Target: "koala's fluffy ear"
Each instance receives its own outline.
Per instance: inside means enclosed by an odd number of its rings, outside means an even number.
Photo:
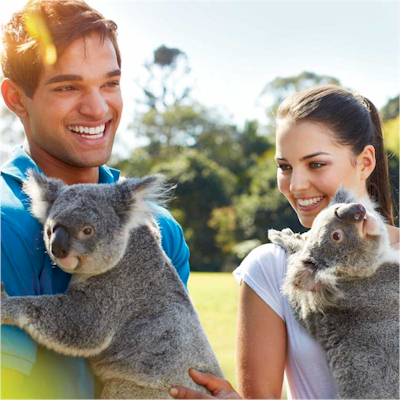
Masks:
[[[131,228],[141,225],[148,219],[150,214],[155,211],[158,205],[163,205],[169,200],[171,191],[176,186],[167,186],[165,179],[162,175],[152,175],[141,179],[131,178],[126,179],[116,184],[116,195],[113,201],[114,207],[123,222],[129,222]]]
[[[272,229],[268,230],[268,237],[271,242],[276,244],[280,246],[286,250],[290,254],[295,253],[302,249],[303,245],[305,242],[305,238],[301,234],[292,232],[292,230],[288,228],[281,231],[279,231]]]
[[[44,223],[47,217],[49,209],[58,196],[61,189],[65,184],[60,180],[46,177],[46,176],[32,169],[28,171],[28,178],[23,185],[23,191],[31,198],[31,206],[30,208],[33,215],[42,223]]]
[[[330,202],[330,206],[334,204],[343,203],[352,203],[357,201],[357,200],[354,194],[350,191],[341,186],[337,191],[335,195]]]

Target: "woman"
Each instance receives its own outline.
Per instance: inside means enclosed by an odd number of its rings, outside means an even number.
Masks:
[[[276,147],[277,181],[279,190],[287,199],[295,211],[302,225],[309,228],[317,214],[327,206],[340,185],[351,190],[360,197],[368,195],[377,202],[379,212],[386,218],[392,247],[399,248],[399,229],[394,227],[387,161],[383,146],[383,140],[379,117],[375,106],[367,99],[335,86],[323,86],[306,90],[289,97],[280,105],[277,115]],[[274,244],[265,244],[252,251],[244,260],[234,273],[241,283],[240,292],[238,344],[238,362],[239,394],[245,398],[275,399],[281,396],[283,377],[285,370],[292,398],[299,399],[327,399],[336,398],[336,387],[321,348],[294,319],[287,301],[281,294],[280,289],[286,269],[285,252]],[[191,377],[198,383],[205,386],[216,398],[239,398],[228,382],[210,375],[190,370]],[[171,390],[175,398],[206,398],[199,393],[180,387]]]

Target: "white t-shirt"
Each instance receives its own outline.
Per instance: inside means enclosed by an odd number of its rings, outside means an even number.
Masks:
[[[234,276],[239,282],[243,280],[280,318],[285,321],[287,333],[287,356],[285,372],[292,399],[332,399],[337,398],[336,385],[327,364],[324,352],[320,346],[295,319],[290,306],[285,296],[280,292],[287,266],[286,254],[284,250],[275,244],[266,244],[256,248],[248,255],[234,272]]]

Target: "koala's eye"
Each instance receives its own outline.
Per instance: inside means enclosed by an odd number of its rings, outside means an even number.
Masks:
[[[342,231],[343,230],[334,230],[336,231],[332,232],[331,237],[335,242],[341,242],[343,239],[344,235]]]
[[[80,231],[79,236],[82,240],[83,239],[87,238],[93,235],[94,233],[94,228],[90,226],[86,226]]]

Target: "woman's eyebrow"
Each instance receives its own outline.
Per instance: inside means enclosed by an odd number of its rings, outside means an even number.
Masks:
[[[324,152],[317,152],[304,156],[300,159],[301,161],[311,158],[322,155],[330,155],[330,153]]]
[[[321,155],[330,155],[330,153],[324,152],[316,152],[302,157],[300,160],[301,161],[302,161]],[[276,156],[275,159],[277,161],[287,161],[287,159],[282,157]]]

